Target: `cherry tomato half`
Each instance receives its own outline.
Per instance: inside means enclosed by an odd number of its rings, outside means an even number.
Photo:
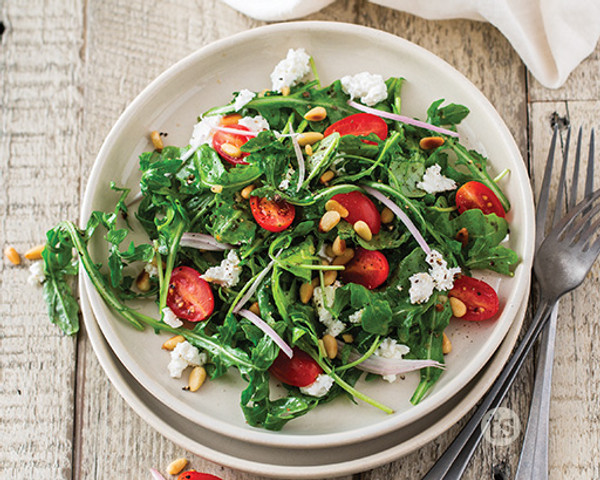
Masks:
[[[348,210],[349,214],[344,220],[352,224],[360,220],[364,221],[369,227],[373,235],[379,234],[381,225],[380,214],[375,205],[366,195],[358,191],[353,191],[348,193],[335,195],[331,198],[339,203]]]
[[[201,274],[193,268],[185,266],[181,266],[174,269],[170,277],[167,299],[167,306],[174,312],[177,317],[193,322],[203,321],[210,316],[214,309],[214,299],[211,287],[201,276]]]
[[[190,470],[182,473],[179,475],[177,480],[222,480],[221,478],[211,474],[205,473],[201,473],[194,470]]]
[[[372,114],[364,113],[357,113],[344,118],[334,123],[327,128],[324,133],[325,137],[337,131],[342,136],[347,135],[366,136],[373,132],[382,140],[387,139],[388,129],[386,122],[380,117]],[[374,144],[367,140],[363,140],[367,143]]]
[[[458,208],[459,213],[472,209],[479,209],[485,214],[495,213],[498,217],[505,217],[505,211],[498,197],[485,185],[476,181],[469,181],[460,187],[457,192],[455,201]]]
[[[449,291],[448,296],[457,298],[463,302],[467,308],[467,313],[461,318],[470,321],[479,321],[486,320],[494,316],[497,312],[499,308],[499,299],[494,289],[484,281],[461,275],[455,280],[453,289]]]
[[[387,259],[381,252],[368,250],[361,247],[356,249],[355,254],[351,261],[345,266],[345,270],[341,271],[341,280],[346,283],[354,283],[362,285],[370,290],[376,288],[385,282],[389,273],[389,265]]]
[[[291,359],[281,351],[269,369],[269,372],[276,378],[285,384],[300,387],[305,387],[312,384],[323,370],[313,358],[305,352],[294,346],[293,355]]]
[[[249,164],[242,159],[250,154],[242,152],[242,154],[238,157],[234,157],[224,152],[222,146],[225,144],[229,144],[234,146],[240,148],[252,137],[243,134],[243,133],[238,134],[217,130],[213,136],[212,142],[212,146],[223,159],[230,163],[235,165],[238,164],[247,165]],[[240,130],[240,132],[251,132],[248,128],[244,126],[235,124],[225,125],[230,129]]]
[[[254,218],[261,227],[272,232],[279,232],[288,228],[293,222],[295,215],[295,207],[284,200],[278,201],[274,201],[264,198],[253,196],[250,200],[251,211]]]

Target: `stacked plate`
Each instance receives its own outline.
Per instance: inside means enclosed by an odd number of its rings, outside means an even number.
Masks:
[[[159,348],[167,337],[150,331],[138,332],[124,323],[105,305],[84,274],[81,278],[84,319],[92,345],[111,381],[136,412],[167,437],[199,455],[226,466],[266,476],[293,478],[331,477],[365,470],[401,457],[440,435],[460,418],[475,404],[501,369],[517,337],[527,303],[533,247],[533,203],[526,170],[511,135],[494,108],[466,78],[432,54],[396,36],[358,26],[324,22],[305,22],[273,25],[256,29],[211,44],[176,64],[151,83],[126,110],[108,136],[91,173],[82,209],[83,223],[93,210],[111,211],[114,199],[108,193],[111,180],[136,190],[139,183],[138,154],[149,149],[148,132],[154,130],[169,132],[168,144],[186,145],[198,115],[212,106],[228,103],[232,92],[247,88],[257,92],[269,86],[269,73],[290,48],[305,48],[314,58],[323,83],[363,71],[407,78],[403,94],[403,114],[422,117],[431,102],[440,98],[468,106],[472,112],[460,126],[462,141],[489,157],[494,171],[510,168],[511,174],[501,185],[515,206],[508,216],[512,228],[509,243],[522,259],[512,278],[485,274],[485,279],[497,289],[503,310],[496,320],[479,323],[454,321],[447,331],[453,342],[453,351],[447,358],[447,369],[429,396],[415,407],[408,401],[419,380],[417,372],[396,383],[372,382],[357,385],[360,390],[395,409],[395,413],[389,416],[370,406],[340,398],[289,423],[281,432],[268,432],[247,426],[237,403],[244,384],[235,372],[203,386],[201,391],[194,394],[181,390],[187,381],[170,379],[166,368],[170,357]],[[105,258],[106,252],[100,241],[89,245],[94,259]],[[150,315],[157,315],[152,301],[138,307]],[[133,241],[146,241],[139,232]]]

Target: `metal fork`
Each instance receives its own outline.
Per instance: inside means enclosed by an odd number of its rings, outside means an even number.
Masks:
[[[553,310],[548,325],[545,327],[541,341],[528,422],[516,475],[514,480],[548,480],[548,452],[549,420],[552,374],[554,355],[558,304]],[[582,136],[582,131],[580,127],[577,142],[575,160],[572,177],[571,190],[567,203],[567,209],[572,209],[576,201],[581,156]],[[563,188],[565,187],[566,168],[569,153],[570,133],[569,128],[563,151],[563,167],[561,171],[559,182],[559,190],[555,210],[555,220],[561,209]],[[593,189],[594,165],[594,129],[591,130],[584,195],[589,195]],[[549,153],[541,189],[545,194],[549,190],[557,133],[555,129]],[[536,215],[536,249],[542,241],[545,234],[543,229],[546,213],[544,209],[538,208]]]
[[[557,223],[547,235],[537,250],[534,262],[534,269],[540,289],[540,298],[536,313],[529,328],[513,354],[471,418],[450,446],[422,480],[441,480],[460,479],[472,455],[480,441],[496,410],[505,397],[537,338],[543,329],[558,299],[581,284],[594,263],[600,251],[600,239],[597,234],[600,229],[600,219],[595,218],[599,211],[600,201],[600,189],[588,195]],[[546,218],[548,203],[550,178],[543,184],[538,207],[541,211],[538,218]],[[537,227],[543,232],[545,221]],[[552,141],[555,146],[557,132]],[[486,415],[489,410],[493,415]],[[566,169],[564,163],[561,171]],[[555,211],[555,216],[561,215]]]

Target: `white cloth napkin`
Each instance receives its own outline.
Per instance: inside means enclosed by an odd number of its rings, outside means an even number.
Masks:
[[[559,88],[577,65],[593,51],[600,36],[600,0],[426,0],[422,1],[408,0],[369,0],[374,3],[400,10],[428,19],[442,19],[463,18],[489,22],[501,31],[518,53],[533,76],[543,85],[550,88]],[[330,4],[334,0],[222,0],[228,5],[253,18],[266,21],[278,21],[303,17],[321,9]]]

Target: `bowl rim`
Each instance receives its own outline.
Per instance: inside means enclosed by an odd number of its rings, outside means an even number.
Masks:
[[[458,379],[447,385],[409,410],[376,425],[343,432],[308,435],[296,435],[245,428],[221,421],[196,411],[190,411],[186,405],[158,386],[155,380],[129,358],[125,346],[110,327],[109,322],[101,313],[101,299],[90,285],[87,276],[84,281],[96,316],[104,335],[121,362],[144,387],[162,402],[169,405],[192,421],[218,432],[227,431],[229,436],[254,443],[279,446],[284,445],[290,448],[309,448],[321,446],[341,445],[377,436],[408,424],[438,408],[448,398],[465,386],[489,360],[504,338],[527,290],[530,279],[534,245],[534,222],[533,197],[525,165],[516,144],[505,123],[492,105],[473,83],[448,63],[424,48],[395,35],[368,27],[338,22],[312,21],[293,22],[272,24],[241,32],[211,43],[193,52],[163,72],[147,86],[128,106],[111,129],[102,146],[95,161],[88,180],[82,204],[80,221],[84,225],[92,210],[94,186],[120,132],[130,121],[140,107],[161,89],[164,83],[197,64],[201,59],[234,47],[238,44],[267,33],[288,34],[295,30],[324,31],[331,34],[349,34],[365,36],[374,41],[388,43],[401,50],[410,51],[455,79],[476,98],[482,113],[496,120],[499,135],[515,160],[515,166],[521,198],[528,200],[522,205],[525,221],[520,233],[524,238],[525,249],[522,253],[521,262],[513,279],[514,285],[513,294],[499,318],[511,317],[501,335],[497,335],[492,346],[479,352]]]

